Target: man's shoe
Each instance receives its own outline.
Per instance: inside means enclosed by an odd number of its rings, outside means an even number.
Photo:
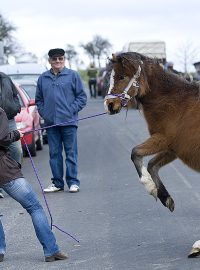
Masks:
[[[54,192],[62,191],[65,189],[61,188],[56,187],[53,183],[51,184],[45,189],[43,191],[47,193]]]
[[[74,193],[79,192],[79,186],[75,184],[74,184],[70,186],[69,192]]]
[[[4,198],[4,196],[2,192],[0,190],[0,198]]]
[[[54,254],[51,256],[45,257],[45,262],[52,262],[58,260],[64,260],[69,258],[69,256],[68,255],[61,252],[57,252],[59,253]]]
[[[0,254],[0,262],[2,262],[4,258],[4,254]]]

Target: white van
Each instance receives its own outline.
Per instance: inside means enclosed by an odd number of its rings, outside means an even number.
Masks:
[[[0,72],[2,72],[8,75],[11,79],[16,81],[21,80],[28,80],[37,81],[37,80],[41,73],[42,73],[47,70],[47,67],[43,66],[45,65],[34,63],[20,63],[22,64],[6,65],[0,65]]]

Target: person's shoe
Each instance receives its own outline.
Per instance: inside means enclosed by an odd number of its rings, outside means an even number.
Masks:
[[[4,258],[4,254],[0,254],[0,262],[2,262]]]
[[[74,193],[79,192],[79,186],[75,184],[74,184],[70,186],[69,192]]]
[[[54,192],[62,191],[65,189],[61,188],[56,187],[53,183],[51,184],[45,189],[43,191],[47,193]]]
[[[2,192],[0,190],[0,198],[4,198],[4,196]]]
[[[69,258],[69,256],[68,255],[61,252],[57,252],[59,253],[56,253],[51,256],[49,256],[45,257],[45,262],[52,262],[58,260],[64,260]]]

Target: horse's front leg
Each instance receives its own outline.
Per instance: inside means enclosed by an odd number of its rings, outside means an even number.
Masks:
[[[150,195],[157,199],[158,192],[158,188],[155,183],[151,176],[147,170],[147,169],[143,164],[143,157],[151,155],[158,153],[167,149],[167,142],[165,138],[165,137],[160,134],[154,134],[147,140],[143,143],[137,146],[132,149],[131,158],[134,164],[140,179],[141,183],[143,183],[146,189]]]
[[[147,169],[156,185],[156,186],[158,190],[158,197],[164,206],[166,206],[172,213],[174,210],[174,206],[175,208],[174,202],[169,193],[168,192],[160,179],[158,172],[160,168],[176,159],[176,156],[174,152],[169,151],[165,151],[158,154],[153,158],[149,161]]]

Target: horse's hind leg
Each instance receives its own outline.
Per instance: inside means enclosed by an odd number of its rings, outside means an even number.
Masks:
[[[159,134],[155,134],[150,137],[150,138],[140,145],[137,146],[132,149],[131,158],[134,164],[140,179],[140,180],[144,185],[148,192],[152,195],[157,199],[157,188],[155,183],[151,176],[144,165],[143,164],[143,157],[159,153],[168,150],[168,143],[166,139],[163,135]]]
[[[164,206],[166,206],[172,212],[174,209],[174,202],[162,182],[158,174],[158,172],[160,168],[176,159],[176,155],[172,152],[168,151],[164,151],[164,152],[158,154],[153,158],[149,161],[147,169],[156,185],[158,191],[157,195],[160,200]]]

